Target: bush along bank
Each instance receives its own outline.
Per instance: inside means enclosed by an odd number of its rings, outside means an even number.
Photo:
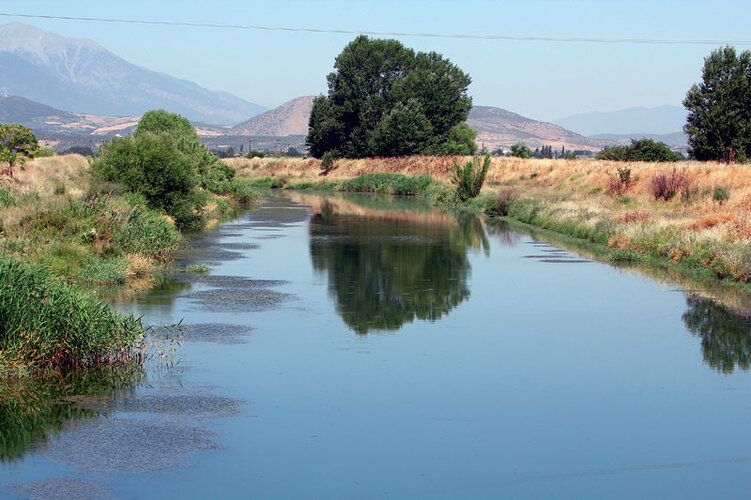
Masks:
[[[78,367],[137,358],[133,349],[143,331],[137,319],[117,315],[107,304],[83,291],[82,286],[142,288],[152,285],[155,271],[169,260],[182,239],[181,232],[201,230],[228,216],[257,197],[248,184],[234,179],[234,170],[222,164],[202,147],[190,123],[182,117],[156,110],[143,116],[133,138],[119,138],[102,147],[101,156],[90,164],[78,155],[36,159],[12,179],[0,179],[0,321],[0,374],[32,372],[45,367]]]

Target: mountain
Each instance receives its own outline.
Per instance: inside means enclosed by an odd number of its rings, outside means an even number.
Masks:
[[[683,131],[676,132],[665,134],[642,134],[638,133],[626,134],[599,134],[591,136],[592,138],[608,140],[614,141],[623,144],[630,144],[631,139],[650,139],[657,142],[663,142],[669,146],[678,147],[686,147],[688,143],[688,138]]]
[[[555,120],[554,123],[583,135],[590,136],[597,134],[616,134],[633,135],[636,130],[640,135],[649,134],[670,134],[680,130],[686,122],[686,109],[676,106],[666,105],[654,108],[636,107],[618,111],[602,112],[594,112],[578,114]]]
[[[275,108],[241,123],[230,130],[228,134],[239,135],[285,136],[292,135],[307,135],[309,119],[313,104],[314,96],[303,96],[291,100]]]
[[[500,108],[484,106],[474,106],[470,112],[467,123],[478,132],[477,143],[484,143],[490,149],[500,146],[507,147],[516,142],[523,141],[533,148],[545,144],[557,147],[564,146],[568,149],[599,149],[607,145],[613,144],[613,141],[587,138],[552,124],[533,120]],[[271,136],[306,135],[308,131],[308,123],[314,97],[306,96],[294,99],[262,114],[254,117],[232,128],[228,134]]]
[[[73,113],[64,111],[18,96],[0,96],[0,123],[17,123],[25,126],[36,132],[67,134],[110,135],[116,133],[127,133],[137,125],[139,116],[113,116]]]
[[[487,106],[474,106],[469,113],[467,124],[478,132],[476,141],[491,150],[499,146],[507,147],[516,142],[522,141],[532,148],[548,145],[558,148],[564,146],[570,150],[598,150],[613,143],[613,141],[589,138],[578,134],[554,124],[533,120],[500,108]]]
[[[192,120],[221,124],[233,124],[262,112],[265,108],[227,93],[208,90],[188,81],[136,66],[113,54],[91,40],[66,38],[25,24],[15,22],[0,26],[0,92],[24,97],[56,108],[99,115],[122,115],[137,116],[150,109],[161,108],[184,115]]]

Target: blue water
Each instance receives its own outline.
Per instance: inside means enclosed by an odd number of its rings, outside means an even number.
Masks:
[[[117,407],[88,419],[71,421],[60,432],[32,445],[0,466],[1,495],[30,491],[18,489],[53,477],[84,480],[119,498],[382,498],[741,497],[751,489],[751,378],[743,366],[750,330],[719,306],[689,299],[685,293],[640,274],[586,259],[510,229],[484,227],[476,220],[457,220],[402,201],[397,207],[368,198],[322,200],[308,196],[297,201],[273,198],[213,233],[218,246],[228,242],[256,243],[259,247],[211,260],[211,276],[232,276],[275,281],[262,287],[274,296],[263,309],[195,293],[219,289],[195,278],[174,296],[157,291],[117,307],[143,315],[146,323],[220,324],[249,325],[253,330],[229,343],[184,337],[179,365],[150,371],[128,397],[191,393],[218,395],[236,402],[237,412],[196,416],[189,412],[133,411]],[[175,449],[181,460],[150,470],[147,462],[172,450],[151,450],[148,438],[134,460],[147,464],[142,469],[72,458],[102,444],[91,436],[123,420],[138,434],[141,423],[168,423],[178,429],[202,429],[215,447],[196,451]],[[704,336],[689,330],[684,315],[707,308]],[[109,453],[135,453],[134,445],[108,441]],[[69,455],[54,448],[71,435],[80,436]],[[236,285],[238,297],[251,285]]]

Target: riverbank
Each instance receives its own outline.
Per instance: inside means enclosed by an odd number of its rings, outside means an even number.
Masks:
[[[104,182],[93,176],[87,159],[77,154],[34,159],[12,178],[0,177],[0,263],[7,272],[0,279],[8,289],[0,298],[0,375],[29,373],[46,367],[88,365],[123,357],[118,353],[130,350],[144,331],[133,318],[118,315],[100,298],[106,295],[124,295],[153,286],[156,277],[184,238],[173,218],[151,207],[142,196],[132,193],[119,184]],[[251,193],[242,184],[241,197],[204,192],[206,201],[196,215],[206,227],[211,227],[238,210]]]
[[[649,261],[662,263],[689,275],[739,288],[745,293],[751,293],[751,171],[747,166],[692,162],[666,163],[630,163],[584,160],[544,160],[509,158],[493,158],[477,206],[484,206],[505,217],[597,244],[601,255],[613,261]],[[448,191],[454,157],[412,157],[380,159],[338,160],[334,169],[322,176],[319,160],[310,159],[271,159],[227,160],[240,177],[251,179],[275,179],[277,187],[336,187],[348,179],[376,172],[388,172],[415,176],[430,175],[444,186],[433,190],[433,194]]]

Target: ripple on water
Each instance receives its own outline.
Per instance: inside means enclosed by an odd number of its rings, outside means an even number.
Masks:
[[[225,344],[237,344],[246,343],[248,334],[252,331],[252,327],[248,326],[217,323],[207,323],[203,324],[186,325],[182,324],[177,326],[163,327],[152,327],[149,332],[151,337],[155,339],[173,339],[177,338],[183,341]]]
[[[210,289],[195,291],[186,295],[187,298],[204,310],[211,312],[256,312],[279,308],[283,302],[293,297],[293,295],[268,289],[288,283],[280,280],[256,280],[247,278],[230,276],[204,276],[200,279],[196,279],[195,282],[214,287]]]
[[[155,421],[132,418],[112,417],[70,422],[66,427],[66,431],[62,433],[47,446],[48,456],[53,459],[73,466],[80,470],[106,472],[118,471],[133,472],[149,472],[189,466],[189,454],[222,449],[213,439],[214,433],[201,428],[171,421]]]
[[[117,498],[113,491],[102,484],[94,482],[77,479],[65,478],[49,478],[40,481],[10,484],[7,488],[13,495],[34,500],[39,499],[59,499],[63,500],[72,499],[82,500],[95,499],[112,499]]]

